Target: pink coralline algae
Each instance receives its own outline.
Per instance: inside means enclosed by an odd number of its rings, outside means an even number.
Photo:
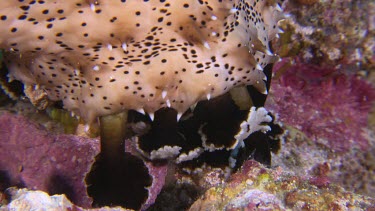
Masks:
[[[83,207],[89,207],[93,200],[86,194],[86,186],[84,180],[85,175],[89,172],[95,157],[99,152],[99,141],[96,139],[91,139],[69,135],[61,135],[55,136],[49,133],[41,127],[28,121],[23,117],[13,115],[9,113],[4,113],[0,115],[0,172],[6,182],[0,185],[2,189],[11,186],[27,187],[32,189],[43,190],[51,194],[64,193],[74,202]]]
[[[96,157],[100,151],[99,139],[88,138],[70,135],[53,134],[49,132],[42,126],[32,122],[23,116],[15,115],[8,112],[2,112],[0,116],[0,192],[11,186],[15,186],[20,188],[24,187],[33,190],[41,190],[50,194],[65,194],[74,204],[84,208],[92,208],[93,199],[87,193],[87,185],[86,176],[91,170]],[[148,173],[152,178],[152,184],[148,187],[144,187],[136,184],[143,184],[140,176],[135,180],[130,180],[123,183],[130,184],[127,190],[131,196],[132,199],[125,199],[129,196],[124,196],[124,201],[141,197],[142,204],[136,205],[143,210],[148,208],[155,200],[164,184],[166,173],[166,165],[154,165],[150,162],[142,161],[134,156],[134,152],[128,145],[125,149],[132,168],[146,168]],[[147,194],[143,196],[138,196],[138,194],[146,189]],[[134,166],[134,163],[140,163],[144,166]],[[132,174],[136,174],[136,169],[132,169]],[[128,140],[127,143],[133,143]]]
[[[277,114],[280,121],[296,128],[304,132],[307,136],[315,141],[326,144],[334,150],[339,151],[345,151],[354,146],[364,149],[369,145],[368,127],[368,115],[375,99],[375,88],[358,77],[353,75],[346,75],[335,69],[320,67],[315,65],[300,63],[286,59],[274,67],[274,72],[275,76],[266,107]]]

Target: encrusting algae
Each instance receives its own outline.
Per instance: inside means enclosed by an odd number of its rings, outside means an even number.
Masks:
[[[75,113],[88,122],[94,121],[96,117],[132,109],[153,116],[154,112],[163,107],[171,107],[178,111],[178,118],[188,109],[199,101],[213,98],[223,94],[235,86],[252,85],[262,93],[266,93],[264,67],[278,59],[270,50],[269,42],[279,33],[277,23],[281,18],[281,8],[274,0],[218,0],[214,1],[190,0],[158,1],[120,0],[106,1],[72,0],[63,1],[49,0],[9,0],[0,2],[0,48],[5,50],[5,62],[9,70],[9,80],[18,79],[27,86],[33,86],[35,90],[42,89],[47,93],[50,100],[63,102],[65,108]]]

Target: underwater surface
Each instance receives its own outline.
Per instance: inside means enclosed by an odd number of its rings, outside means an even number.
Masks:
[[[375,210],[375,2],[362,0],[307,0],[161,1],[116,1],[110,2],[89,0],[49,1],[9,1],[0,2],[1,91],[0,96],[0,210],[302,210]]]

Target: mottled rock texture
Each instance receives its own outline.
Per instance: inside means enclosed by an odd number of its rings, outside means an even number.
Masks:
[[[0,169],[3,180],[2,188],[6,188],[10,186],[29,187],[28,188],[46,191],[52,194],[60,193],[64,193],[74,202],[81,206],[86,207],[91,206],[92,200],[86,193],[85,176],[90,170],[95,157],[99,152],[99,144],[97,139],[91,139],[70,135],[54,135],[46,131],[42,126],[33,123],[21,116],[17,116],[6,112],[0,113],[0,129],[1,133],[0,140]]]
[[[349,210],[351,209],[370,210],[374,209],[375,199],[351,193],[337,186],[328,184],[321,186],[316,184],[313,177],[302,177],[294,176],[284,171],[280,168],[272,169],[268,169],[256,162],[249,161],[244,164],[239,172],[231,176],[230,180],[226,183],[212,188],[207,191],[204,196],[195,202],[190,209],[191,211],[198,210],[263,210],[285,210],[289,209],[296,210]]]
[[[96,156],[100,153],[99,139],[87,138],[73,135],[55,134],[49,132],[41,125],[31,121],[25,117],[7,112],[0,112],[0,190],[3,191],[7,188],[12,186],[23,187],[34,190],[41,190],[50,194],[64,194],[75,204],[84,208],[91,208],[93,200],[87,193],[86,175],[90,172]],[[130,167],[141,168],[146,168],[147,173],[152,177],[151,187],[142,187],[132,184],[143,184],[142,181],[133,182],[144,178],[142,177],[138,178],[128,177],[135,179],[123,182],[129,186],[130,193],[123,197],[125,200],[133,201],[125,197],[140,197],[138,192],[145,191],[146,192],[140,202],[137,206],[146,209],[153,203],[161,190],[164,184],[167,169],[165,165],[154,165],[153,163],[137,159],[137,163],[142,165],[129,165],[128,172],[137,172],[137,169],[131,169]],[[129,147],[125,150],[130,153],[128,159],[135,158],[131,154],[136,152]],[[134,143],[129,140],[128,143]]]

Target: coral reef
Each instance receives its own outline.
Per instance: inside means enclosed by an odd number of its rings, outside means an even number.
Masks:
[[[141,1],[94,1],[74,0],[58,2],[48,0],[34,2],[12,1],[0,2],[0,27],[4,32],[0,37],[0,47],[3,51],[5,67],[1,69],[1,85],[5,93],[17,101],[27,98],[38,110],[46,110],[50,117],[63,122],[63,131],[88,136],[95,135],[96,128],[99,128],[101,152],[88,156],[92,161],[95,154],[95,163],[86,167],[94,166],[86,178],[89,197],[94,206],[117,205],[137,209],[145,209],[154,202],[163,185],[166,174],[165,160],[172,159],[189,172],[202,165],[238,168],[252,152],[255,158],[269,165],[270,161],[270,150],[269,143],[274,135],[271,131],[274,118],[262,107],[269,88],[271,68],[278,57],[271,51],[269,43],[279,32],[277,24],[283,18],[281,8],[277,1],[262,0],[210,1]],[[134,137],[126,142],[137,140],[130,153],[124,151],[124,139]],[[35,136],[38,141],[49,143],[50,139],[59,139],[62,135],[52,135],[44,131],[49,137],[45,139]],[[15,93],[11,90],[13,81],[20,81],[22,93]],[[136,180],[131,186],[137,186],[139,195],[133,196],[128,184]],[[71,111],[72,118],[60,108]],[[86,171],[77,177],[83,181]],[[75,203],[82,203],[71,199]]]
[[[15,116],[9,113],[2,113],[0,117],[0,126],[1,130],[0,143],[0,149],[1,153],[0,166],[1,173],[3,178],[2,190],[8,187],[13,186],[26,187],[46,191],[52,194],[59,193],[64,193],[72,200],[79,205],[85,207],[91,206],[92,200],[86,193],[86,186],[84,181],[85,175],[89,172],[95,156],[99,151],[98,140],[68,135],[63,135],[55,136],[45,131],[42,127],[32,123],[21,116]]]
[[[368,115],[375,100],[375,90],[373,86],[365,81],[355,76],[343,74],[338,70],[331,68],[326,68],[300,62],[296,60],[294,65],[288,65],[291,61],[287,59],[275,66],[275,76],[267,103],[266,107],[278,115],[280,121],[297,128],[314,140],[323,143],[328,141],[327,146],[336,151],[344,151],[356,146],[365,149],[369,146],[369,140]]]
[[[336,184],[346,189],[359,194],[375,197],[374,192],[375,185],[374,182],[374,177],[375,173],[373,152],[375,149],[375,139],[372,137],[369,148],[365,150],[355,147],[354,147],[344,153],[343,152],[339,153],[334,151],[326,145],[320,143],[316,143],[313,139],[308,138],[303,132],[291,126],[286,126],[288,133],[284,140],[282,148],[278,154],[273,154],[273,167],[280,167],[284,170],[300,176],[314,176],[316,182],[324,184],[328,182]]]
[[[86,138],[72,135],[56,134],[49,132],[41,125],[32,122],[23,116],[11,114],[3,111],[0,115],[0,190],[3,191],[10,186],[25,187],[35,190],[41,190],[51,194],[64,194],[75,204],[84,208],[88,208],[92,207],[93,200],[87,193],[88,186],[85,182],[85,178],[92,167],[95,157],[99,154],[100,148],[98,139]],[[138,203],[133,207],[145,209],[152,204],[163,186],[166,175],[166,165],[155,165],[149,162],[143,161],[130,154],[135,150],[127,149],[131,153],[127,155],[128,164],[123,168],[128,172],[132,172],[133,176],[121,178],[128,187],[126,191],[129,194],[120,195],[124,201],[128,200],[127,204]],[[146,181],[142,182],[144,176],[136,173],[143,168],[147,169],[147,173]],[[145,188],[144,183],[147,183],[148,173],[152,178],[149,187]],[[138,180],[137,185],[129,185],[134,183],[134,180]],[[141,193],[144,189],[146,193]]]
[[[371,1],[350,1],[285,0],[282,6],[288,17],[281,25],[284,33],[278,35],[282,39],[271,42],[277,53],[285,58],[274,67],[272,84],[270,89],[271,64],[276,58],[268,44],[279,30],[272,27],[281,18],[277,1],[265,0],[253,5],[246,3],[254,1],[236,1],[234,6],[228,1],[188,1],[184,4],[168,1],[143,2],[135,7],[133,1],[110,3],[102,1],[86,1],[77,0],[55,5],[54,10],[46,7],[53,1],[46,1],[45,5],[8,1],[0,2],[0,28],[5,29],[0,41],[0,47],[4,48],[10,79],[21,80],[25,85],[24,93],[34,105],[27,104],[14,85],[8,81],[7,70],[0,69],[2,90],[16,101],[0,96],[0,106],[7,111],[0,114],[0,209],[10,209],[14,206],[33,206],[32,198],[38,197],[51,208],[56,205],[49,202],[56,199],[60,209],[64,206],[79,210],[111,204],[140,210],[200,210],[375,210],[375,156],[375,87],[367,81],[375,81],[375,3]],[[25,189],[5,189],[11,186],[24,187],[53,194],[64,193],[71,203],[64,197]],[[127,10],[127,21],[117,10],[109,15],[111,8],[118,7]],[[94,131],[100,129],[90,135],[100,134],[102,143],[96,138],[87,138],[87,131]],[[62,106],[82,117],[71,117]],[[281,149],[278,141],[285,128],[286,132],[282,138]],[[128,21],[127,28],[115,27]],[[47,114],[37,111],[35,107],[47,110]],[[64,126],[50,120],[48,116],[61,122]],[[245,21],[236,22],[245,16],[251,17]],[[123,142],[125,134],[132,137]],[[140,21],[149,16],[152,21]],[[103,207],[107,210],[124,209]],[[94,22],[102,24],[100,30]],[[77,135],[64,135],[67,131]],[[109,147],[100,153],[99,148]],[[10,114],[9,111],[28,118]],[[244,8],[254,11],[251,15]],[[193,10],[199,12],[188,16]],[[269,95],[265,104],[267,90]]]
[[[370,210],[374,209],[375,199],[351,193],[337,186],[328,184],[323,186],[318,186],[308,178],[295,176],[288,173],[279,168],[273,169],[268,169],[256,162],[252,161],[247,161],[238,173],[234,174],[227,183],[211,188],[198,200],[193,204],[190,210],[285,210],[289,209],[298,210],[354,210],[358,209],[363,210]]]
[[[373,166],[374,160],[371,155],[375,146],[374,130],[370,123],[371,116],[369,114],[375,103],[375,87],[362,78],[346,70],[303,63],[298,59],[285,59],[274,68],[274,78],[266,107],[277,115],[279,121],[283,122],[284,126],[288,133],[284,140],[279,154],[273,154],[273,166],[281,166],[284,170],[292,172],[300,176],[317,176],[317,181],[323,184],[330,181],[354,192],[370,196],[375,196],[373,191],[375,187],[373,174],[374,170]]]
[[[278,43],[274,43],[280,55],[289,58],[285,59],[274,68],[274,77],[266,108],[274,112],[288,132],[282,144],[283,148],[280,153],[273,156],[273,165],[282,167],[286,171],[293,172],[300,176],[317,176],[316,182],[325,184],[329,181],[360,194],[374,196],[373,159],[371,155],[375,147],[374,124],[374,100],[375,96],[374,81],[374,53],[375,47],[374,32],[375,4],[371,1],[308,1],[290,0],[284,2],[283,7],[288,16],[281,26],[285,32]]]
[[[333,182],[343,187],[348,190],[351,190],[357,193],[370,196],[375,197],[375,160],[374,156],[375,148],[375,142],[373,142],[370,148],[366,151],[358,149],[354,149],[349,153],[342,156],[335,160],[330,160],[329,165],[329,171],[327,171],[327,177]]]
[[[9,194],[11,195],[12,201],[7,206],[0,209],[4,211],[19,210],[67,210],[88,211],[131,211],[120,207],[104,207],[96,209],[85,209],[81,207],[77,206],[73,204],[67,199],[65,195],[54,195],[50,196],[46,193],[41,191],[32,191],[25,189],[18,189],[13,188],[8,190]]]
[[[289,14],[289,18],[282,22],[281,27],[285,32],[280,38],[279,49],[278,53],[283,57],[298,56],[305,63],[312,63],[329,67],[334,67],[343,68],[347,71],[367,74],[369,73],[373,74],[375,66],[375,59],[374,55],[375,47],[375,4],[373,1],[359,0],[360,1],[348,0],[318,1],[293,0],[286,0],[283,5],[284,12]],[[310,2],[314,4],[306,4],[303,2]]]

